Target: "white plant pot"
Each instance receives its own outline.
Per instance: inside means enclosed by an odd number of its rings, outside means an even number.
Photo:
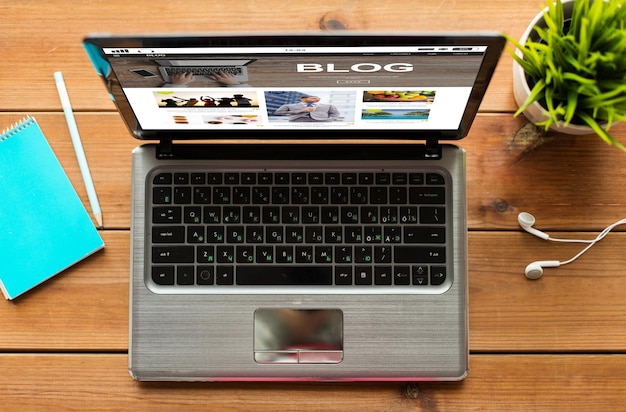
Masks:
[[[516,61],[513,61],[513,87],[514,97],[518,107],[522,106],[530,94],[531,90],[528,84],[524,70]],[[575,135],[585,135],[594,134],[594,132],[589,126],[573,125],[574,124],[565,125],[561,122],[551,125],[550,130],[560,133]],[[531,122],[536,124],[547,119],[546,110],[537,102],[533,102],[523,113],[526,118]],[[535,16],[519,40],[520,44],[524,45],[526,41],[534,32],[533,28],[538,25],[544,27],[543,15],[548,10],[547,8]],[[574,1],[563,1],[564,14],[566,18],[571,15],[573,9]],[[516,54],[521,57],[521,51],[516,50]]]

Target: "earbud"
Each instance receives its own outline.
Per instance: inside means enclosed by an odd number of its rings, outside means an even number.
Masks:
[[[535,224],[535,220],[534,216],[529,213],[525,212],[521,212],[518,216],[518,222],[521,227],[527,232],[532,234],[545,240],[548,240],[550,236],[546,233],[531,227]]]
[[[561,261],[536,261],[528,264],[525,270],[525,275],[527,278],[532,280],[540,278],[542,276],[544,267],[557,267],[561,265]]]
[[[537,279],[541,277],[543,273],[543,268],[550,267],[557,267],[568,264],[574,261],[583,254],[596,243],[602,239],[612,230],[617,226],[622,224],[626,224],[626,219],[619,220],[606,228],[593,239],[589,240],[569,239],[558,239],[550,237],[547,233],[543,232],[532,227],[535,223],[535,218],[529,213],[523,212],[518,215],[518,223],[524,230],[534,235],[543,239],[558,242],[585,243],[589,244],[583,250],[569,260],[563,261],[552,260],[548,261],[538,261],[530,263],[525,270],[525,276],[529,279]]]

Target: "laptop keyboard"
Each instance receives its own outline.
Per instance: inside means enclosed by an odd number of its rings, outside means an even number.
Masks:
[[[149,196],[148,238],[152,264],[147,275],[152,285],[192,289],[276,286],[314,286],[350,288],[399,287],[422,289],[443,285],[447,278],[446,243],[446,178],[440,172],[388,171],[379,170],[357,171],[334,170],[286,172],[282,171],[168,171],[160,169],[151,174],[147,192]]]
[[[205,67],[193,66],[191,67],[166,67],[165,70],[169,75],[183,73],[193,73],[194,75],[205,76],[217,73],[225,73],[235,75],[239,75],[243,73],[241,67],[233,66],[227,66]]]

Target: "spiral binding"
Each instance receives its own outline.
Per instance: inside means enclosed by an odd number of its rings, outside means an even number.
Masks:
[[[25,129],[29,126],[34,123],[34,118],[30,116],[26,116],[21,120],[15,123],[1,132],[0,135],[0,142],[3,142],[13,136]]]

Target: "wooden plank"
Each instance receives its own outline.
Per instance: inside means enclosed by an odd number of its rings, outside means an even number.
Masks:
[[[453,383],[420,383],[407,385],[403,383],[140,383],[132,381],[126,371],[126,355],[65,354],[0,354],[0,397],[4,410],[94,410],[139,411],[148,410],[171,411],[189,410],[270,411],[342,411],[349,410],[372,411],[447,411],[470,410],[492,411],[513,410],[527,411],[542,410],[594,411],[611,410],[626,403],[626,376],[626,355],[578,355],[556,356],[502,355],[475,355],[471,357],[470,375],[465,381]]]
[[[525,122],[523,118],[512,119],[510,115],[486,114],[477,118],[468,136],[458,143],[467,150],[468,196],[469,225],[471,229],[518,229],[517,214],[522,211],[531,212],[537,219],[537,227],[547,230],[592,230],[597,231],[626,216],[626,171],[625,152],[605,144],[597,135],[583,136],[552,135],[538,140],[526,139],[523,127]],[[626,124],[618,124],[610,130],[621,142],[626,142]]]
[[[394,33],[413,31],[466,31],[489,30],[509,33],[518,38],[527,23],[542,8],[538,1],[516,2],[513,8],[509,2],[504,5],[513,18],[503,18],[498,8],[490,6],[479,0],[450,3],[438,0],[423,0],[417,4],[411,0],[380,2],[366,2],[319,0],[314,3],[293,2],[286,7],[283,1],[271,0],[262,3],[252,0],[244,0],[233,3],[208,3],[202,0],[189,0],[182,9],[177,3],[160,3],[156,7],[154,2],[113,0],[101,4],[85,0],[72,2],[70,14],[72,23],[67,25],[68,9],[66,1],[47,1],[45,7],[33,7],[32,2],[0,3],[0,13],[3,17],[3,36],[0,42],[4,57],[0,63],[0,88],[6,96],[11,96],[11,110],[61,110],[52,75],[54,71],[63,70],[70,97],[77,111],[114,109],[81,46],[83,36],[95,32],[125,34],[176,32],[237,31],[319,31],[321,22],[338,22],[351,30],[387,31]],[[482,110],[495,111],[514,110],[514,104],[511,95],[511,58],[504,56]],[[190,18],[189,10],[194,12],[195,18]],[[411,17],[407,19],[407,11],[411,11]]]
[[[626,349],[626,302],[623,297],[623,291],[626,284],[623,267],[626,262],[622,251],[626,238],[624,233],[612,233],[572,264],[546,269],[541,279],[529,281],[524,274],[525,265],[538,260],[567,260],[579,252],[585,245],[575,244],[552,244],[526,233],[480,232],[471,232],[469,239],[470,347],[472,351],[519,352],[587,351],[622,352]],[[591,238],[590,233],[554,233],[558,237],[578,239]]]
[[[621,250],[626,241],[626,233],[611,234],[574,264],[556,269],[547,269],[542,280],[528,281],[523,274],[525,266],[535,260],[569,259],[581,248],[576,245],[550,245],[525,233],[489,232],[471,232],[469,239],[470,313],[470,349],[475,352],[579,352],[583,351],[626,352],[626,304],[622,291],[626,289],[626,278],[623,274],[624,259]],[[20,351],[93,350],[127,351],[128,312],[129,232],[105,230],[102,234],[106,244],[105,249],[17,300],[0,305],[0,350]],[[554,233],[563,237],[589,237],[587,233]]]
[[[127,349],[128,334],[129,260],[129,232],[108,230],[101,232],[105,244],[105,248],[15,300],[0,303],[0,351],[9,350],[26,351],[47,350],[109,350],[118,351]]]

